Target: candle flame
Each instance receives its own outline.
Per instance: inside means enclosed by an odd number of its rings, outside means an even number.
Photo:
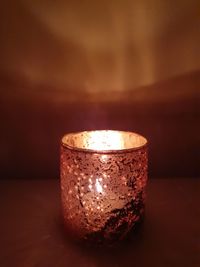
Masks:
[[[94,131],[89,137],[87,141],[88,143],[88,148],[96,150],[106,150],[123,149],[124,145],[123,139],[120,133],[121,132],[113,131]]]
[[[98,192],[99,193],[103,193],[103,189],[101,184],[100,183],[98,178],[97,177],[95,185],[97,193]]]

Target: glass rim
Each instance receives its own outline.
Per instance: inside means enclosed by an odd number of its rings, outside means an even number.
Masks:
[[[66,133],[61,139],[61,146],[65,148],[73,151],[77,151],[87,153],[106,154],[111,154],[126,153],[140,150],[146,147],[147,147],[148,143],[147,139],[142,135],[138,133],[130,131],[118,130],[113,130],[107,129],[109,130],[87,130],[74,132]],[[135,146],[127,148],[123,148],[117,149],[119,148],[113,149],[114,148],[108,149],[97,149],[89,148],[79,147],[75,145],[73,146],[66,142],[66,138],[68,138],[71,136],[75,136],[83,134],[91,133],[95,133],[93,132],[108,132],[119,133],[123,136],[124,135],[132,135],[138,137],[142,140],[142,144],[138,146]]]

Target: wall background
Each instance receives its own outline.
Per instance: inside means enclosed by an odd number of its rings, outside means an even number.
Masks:
[[[106,128],[130,130],[136,131],[146,136],[150,143],[150,177],[199,176],[200,122],[200,52],[200,3],[196,0],[186,1],[136,0],[100,1],[32,1],[28,0],[8,1],[2,0],[0,4],[0,119],[1,123],[0,140],[0,168],[1,178],[44,178],[59,177],[59,139],[66,132],[88,129],[102,129]]]

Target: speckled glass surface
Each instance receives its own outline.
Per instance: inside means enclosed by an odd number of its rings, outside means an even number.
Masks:
[[[118,131],[90,131],[85,132],[70,134],[64,136],[61,143],[61,190],[62,206],[64,221],[66,228],[74,237],[82,240],[86,240],[98,243],[111,243],[123,239],[134,226],[142,217],[144,210],[145,190],[147,179],[147,140],[143,137],[135,133]]]

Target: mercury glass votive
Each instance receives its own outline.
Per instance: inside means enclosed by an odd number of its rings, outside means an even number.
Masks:
[[[147,179],[147,140],[142,136],[133,132],[105,130],[87,131],[67,134],[62,138],[61,147],[61,191],[62,207],[65,227],[71,235],[80,240],[86,240],[90,242],[111,244],[116,241],[124,239],[130,231],[142,218],[144,211],[145,190]]]

